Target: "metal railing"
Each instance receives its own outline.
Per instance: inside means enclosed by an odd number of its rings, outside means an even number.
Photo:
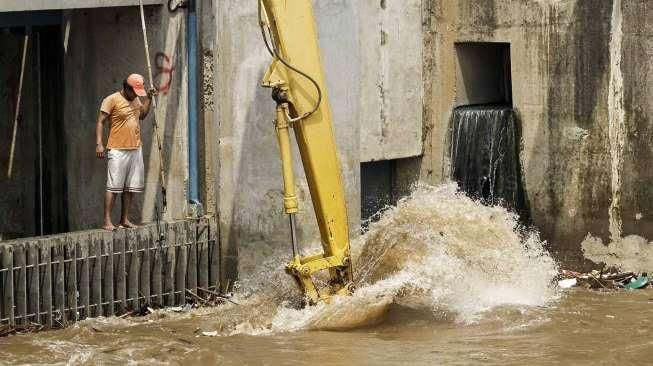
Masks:
[[[69,323],[89,317],[121,315],[145,306],[173,306],[185,304],[187,288],[197,294],[197,289],[219,289],[220,251],[215,218],[201,219],[148,225],[134,229],[126,229],[110,232],[98,230],[68,233],[42,237],[0,242],[0,325],[23,326],[38,324],[48,328],[65,326]]]

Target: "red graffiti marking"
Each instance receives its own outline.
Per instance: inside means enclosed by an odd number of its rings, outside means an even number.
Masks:
[[[157,82],[156,89],[161,93],[165,95],[169,92],[171,86],[173,74],[175,68],[172,64],[171,60],[169,56],[162,52],[158,52],[155,57],[155,63],[157,71],[154,77]]]

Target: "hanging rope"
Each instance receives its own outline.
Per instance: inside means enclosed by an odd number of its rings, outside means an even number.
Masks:
[[[10,147],[10,152],[8,168],[7,175],[8,179],[12,177],[16,140],[21,101],[22,92],[25,69],[26,60],[29,37],[29,35],[25,33],[23,47],[21,67],[19,81],[18,91],[16,104],[13,123],[13,128],[12,141]]]
[[[154,134],[156,138],[157,147],[159,156],[159,170],[162,199],[162,210],[165,214],[167,207],[166,188],[164,170],[164,163],[161,138],[159,132],[156,110],[154,112],[153,123]],[[149,51],[149,46],[145,21],[143,1],[139,0],[141,22],[148,70],[148,74],[151,88],[154,88],[154,85],[152,69]],[[154,96],[152,96],[152,106],[156,109],[156,100]]]

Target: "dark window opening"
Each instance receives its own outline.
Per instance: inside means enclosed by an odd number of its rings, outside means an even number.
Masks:
[[[395,206],[400,199],[410,194],[419,177],[420,157],[409,157],[411,158],[365,162],[361,163],[360,169],[361,181],[361,219],[363,231],[367,228],[371,222],[378,221],[385,209],[391,206]]]
[[[455,43],[457,61],[456,105],[498,104],[512,106],[511,68],[510,55],[510,43],[471,42]]]
[[[43,235],[68,231],[66,165],[66,145],[64,139],[63,112],[63,50],[61,28],[58,22],[61,18],[61,12],[24,12],[12,16],[0,13],[0,117],[0,128],[6,133],[0,134],[0,186],[3,190],[0,200],[0,240]],[[15,24],[20,19],[33,21],[28,24]],[[20,89],[20,105],[17,99]]]

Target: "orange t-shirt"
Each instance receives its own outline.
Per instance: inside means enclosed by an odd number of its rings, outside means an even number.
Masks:
[[[140,131],[140,116],[142,104],[137,96],[133,101],[127,100],[120,92],[116,92],[103,99],[100,110],[109,115],[109,119],[111,123],[107,148],[112,149],[136,149],[141,146]]]

